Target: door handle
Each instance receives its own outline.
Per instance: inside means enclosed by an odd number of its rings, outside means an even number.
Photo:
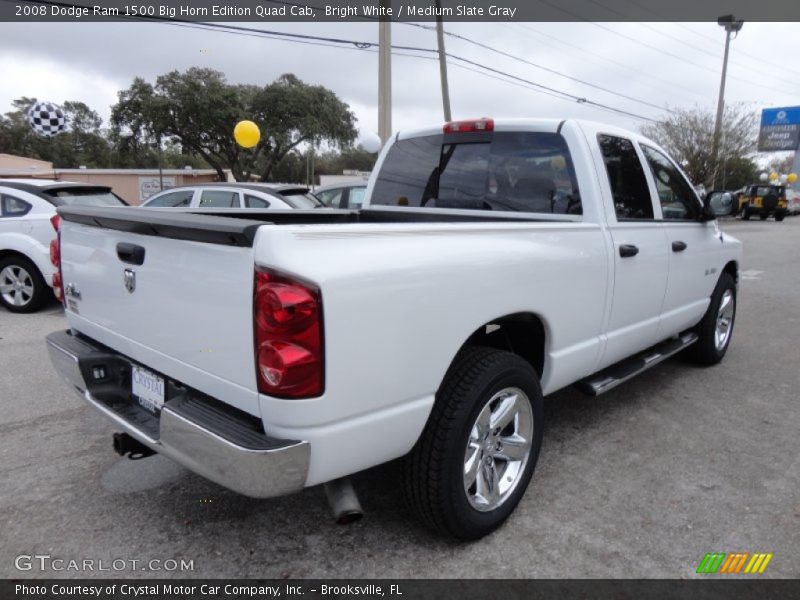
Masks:
[[[672,248],[673,252],[680,252],[684,251],[687,247],[686,243],[682,241],[673,241],[672,244]]]
[[[118,257],[123,262],[134,265],[142,265],[145,257],[145,248],[138,245],[127,243],[118,243],[116,248]]]
[[[638,255],[639,249],[637,246],[629,244],[624,244],[619,246],[619,251],[620,257],[632,257]]]

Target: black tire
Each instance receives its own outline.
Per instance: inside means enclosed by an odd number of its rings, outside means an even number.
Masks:
[[[410,507],[428,526],[441,533],[465,541],[478,539],[497,529],[513,511],[525,492],[536,465],[543,437],[543,401],[537,373],[529,363],[516,354],[485,347],[466,347],[454,360],[437,394],[435,403],[425,429],[413,450],[404,460],[404,491]],[[481,412],[495,395],[511,387],[521,390],[528,398],[532,417],[532,430],[530,448],[527,452],[527,462],[519,465],[514,481],[493,510],[478,510],[470,504],[470,495],[466,488],[464,471],[468,445]],[[482,465],[485,458],[482,450],[476,452],[476,464]],[[498,489],[504,482],[507,466],[497,478]],[[521,394],[517,402],[525,402]],[[511,465],[501,461],[501,465]]]
[[[725,271],[720,277],[712,295],[708,310],[695,330],[699,337],[698,341],[689,348],[689,354],[693,361],[704,366],[709,366],[719,363],[725,355],[730,344],[735,324],[736,308],[736,287],[733,277]],[[730,318],[730,326],[727,338],[721,347],[717,347],[717,320],[721,302],[727,291],[732,293],[733,312]]]
[[[30,313],[39,310],[51,294],[51,290],[33,262],[26,258],[18,255],[12,255],[0,261],[0,286],[6,285],[12,282],[12,278],[25,283],[27,288],[33,289],[29,294],[23,290],[12,290],[4,293],[0,288],[0,303],[11,312],[22,313]],[[22,303],[17,303],[17,298]]]
[[[767,219],[769,215],[768,213],[761,213],[759,216],[762,221],[767,220]]]
[[[782,213],[780,214],[776,214],[775,216],[775,220],[779,222],[783,221],[786,215],[784,214],[786,213]]]
[[[749,220],[751,215],[751,214],[745,206],[742,210],[742,220]]]

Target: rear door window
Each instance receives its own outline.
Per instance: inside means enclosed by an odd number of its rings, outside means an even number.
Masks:
[[[391,148],[380,170],[372,195],[371,205],[424,207],[582,215],[580,195],[572,161],[566,142],[560,134],[540,132],[495,132],[491,134],[440,134],[397,141]]]
[[[600,134],[598,140],[605,166],[612,194],[615,212],[618,220],[654,220],[654,215],[653,205],[644,169],[631,140],[616,136]]]
[[[349,192],[348,203],[348,208],[360,208],[363,204],[366,193],[366,187],[360,187],[358,188],[350,188]]]
[[[199,205],[200,207],[229,208],[240,208],[240,195],[238,191],[216,190],[203,190],[201,194]]]
[[[31,209],[32,205],[18,198],[4,194],[0,198],[0,216],[5,217],[21,217],[28,213]]]

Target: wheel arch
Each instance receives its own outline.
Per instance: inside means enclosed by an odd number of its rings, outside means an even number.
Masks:
[[[35,258],[25,253],[15,249],[5,248],[0,250],[0,262],[8,258],[15,257],[21,258],[26,260],[33,264],[34,267],[38,270],[40,275],[48,286],[52,285],[49,280],[49,273],[43,271],[42,267]]]
[[[739,286],[739,269],[737,261],[731,260],[724,266],[722,272],[727,273],[733,278],[736,285]]]
[[[540,382],[544,372],[546,357],[547,330],[545,321],[537,314],[529,312],[521,312],[507,315],[488,321],[473,331],[459,349],[456,355],[464,348],[468,346],[484,346],[509,351],[520,356],[534,368],[539,376]],[[451,364],[456,360],[454,355]]]

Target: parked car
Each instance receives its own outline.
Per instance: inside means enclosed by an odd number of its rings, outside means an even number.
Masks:
[[[786,190],[787,212],[788,215],[796,215],[800,214],[800,192],[790,188]]]
[[[109,187],[82,183],[34,179],[0,179],[0,303],[11,312],[33,312],[39,309],[51,294],[52,278],[55,270],[49,258],[50,242],[55,236],[54,226],[51,222],[56,214],[56,207],[78,205],[109,206],[125,206],[126,202],[114,194]]]
[[[73,389],[123,431],[114,438],[118,453],[139,457],[158,451],[219,484],[251,497],[272,497],[324,483],[336,515],[358,510],[347,476],[404,456],[403,484],[412,509],[435,530],[460,539],[478,539],[502,525],[524,494],[536,465],[544,429],[543,397],[574,383],[590,395],[600,395],[684,349],[701,365],[714,365],[726,356],[735,323],[741,243],[721,230],[676,163],[653,141],[616,127],[572,120],[477,120],[394,134],[381,152],[358,217],[339,211],[315,211],[299,224],[291,211],[214,217],[143,209],[61,208],[60,267],[64,275],[68,329],[47,336],[52,363]]]
[[[352,182],[350,183],[336,184],[320,187],[314,190],[313,194],[325,205],[333,208],[350,209],[359,209],[363,204],[366,193],[367,182]]]
[[[749,220],[752,215],[758,215],[761,220],[765,220],[770,216],[774,216],[776,221],[782,221],[787,213],[786,185],[761,184],[749,185],[739,199],[740,213],[743,220]]]
[[[141,205],[148,208],[171,207],[206,208],[210,209],[223,208],[290,209],[311,209],[323,205],[311,194],[308,187],[286,184],[241,183],[204,183],[170,188],[154,195]]]

